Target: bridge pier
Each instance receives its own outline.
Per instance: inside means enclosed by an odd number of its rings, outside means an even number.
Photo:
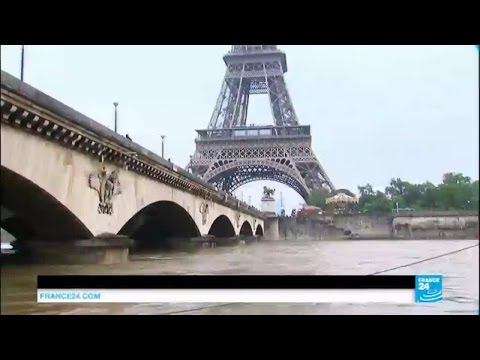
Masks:
[[[260,237],[257,235],[239,235],[238,238],[240,244],[247,244],[251,243],[258,242]]]
[[[201,244],[202,247],[213,248],[220,246],[229,246],[242,245],[250,243],[259,241],[259,236],[255,235],[238,235],[230,237],[217,237],[209,235],[205,236],[198,237],[190,239],[194,243]]]
[[[279,218],[275,216],[273,216],[265,219],[264,224],[265,228],[264,232],[264,236],[263,236],[265,240],[271,240],[276,241],[280,240],[279,229]]]
[[[228,237],[218,237],[210,235],[205,235],[207,236],[203,236],[190,239],[194,243],[200,244],[200,246],[210,248],[214,248],[220,246],[233,246],[238,244],[240,239],[236,236]]]
[[[129,247],[134,243],[131,239],[120,236],[107,234],[109,235],[101,235],[95,238],[83,240],[65,241],[60,242],[44,241],[40,239],[35,239],[24,243],[24,248],[28,255],[34,263],[60,264],[67,264],[71,265],[78,264],[117,264],[124,263],[129,261]]]
[[[166,249],[171,250],[192,251],[199,248],[215,248],[221,246],[235,246],[241,244],[245,244],[254,242],[258,242],[259,236],[255,235],[237,235],[229,237],[218,237],[211,235],[204,235],[206,236],[190,237],[192,238],[184,237],[171,237],[161,240],[156,246],[152,243],[148,246],[144,246],[139,242],[134,244],[134,248],[153,251],[157,250]]]

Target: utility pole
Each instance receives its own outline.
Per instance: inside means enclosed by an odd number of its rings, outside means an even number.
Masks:
[[[166,137],[165,135],[161,135],[162,142],[161,155],[163,159],[164,157],[164,138]]]
[[[119,104],[117,103],[119,102],[114,102],[113,104],[115,108],[114,123],[114,130],[117,134],[117,108]]]
[[[25,49],[25,45],[22,45],[21,54],[21,67],[20,78],[23,83],[24,80],[24,67]]]

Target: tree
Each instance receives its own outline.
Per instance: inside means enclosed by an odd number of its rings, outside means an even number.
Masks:
[[[395,179],[391,179],[390,186],[386,187],[385,192],[385,194],[389,196],[390,198],[402,196],[405,194],[407,182],[403,181],[399,178]]]
[[[321,209],[325,209],[326,205],[325,201],[328,197],[332,196],[332,194],[329,190],[323,189],[319,189],[321,190],[313,190],[311,194],[307,200],[308,205],[320,207]]]
[[[432,184],[427,182],[424,194],[422,198],[419,203],[420,207],[424,209],[432,210],[434,209],[438,209],[440,205],[439,198],[439,189]]]
[[[479,181],[477,180],[472,182],[471,178],[460,173],[449,172],[443,175],[442,183],[438,185],[428,182],[416,184],[405,181],[399,178],[391,180],[390,185],[385,188],[385,193],[378,191],[374,191],[372,185],[367,183],[365,186],[358,186],[360,197],[358,205],[359,210],[366,213],[374,213],[389,212],[396,207],[397,202],[399,208],[412,207],[417,210],[479,210]],[[324,208],[326,198],[341,192],[351,196],[354,195],[346,189],[339,189],[332,193],[325,191],[319,191],[312,193],[308,203],[319,207]]]
[[[438,186],[438,204],[441,209],[448,210],[469,210],[475,206],[474,189],[471,182],[471,178],[460,173],[446,173],[443,177],[443,183]]]
[[[371,211],[375,213],[386,213],[391,212],[392,208],[392,202],[383,192],[379,191],[378,190],[373,201],[371,205]]]
[[[359,199],[358,208],[361,212],[368,213],[381,213],[390,212],[392,208],[392,202],[383,192],[379,191],[374,191],[371,184],[368,183],[364,186],[358,186],[359,193],[361,195]]]
[[[448,185],[466,185],[471,184],[471,178],[460,173],[447,173],[443,175],[443,184]]]
[[[364,186],[358,186],[359,194],[360,192],[361,197],[364,196],[372,196],[375,194],[374,192],[371,184],[368,183]]]
[[[479,180],[475,181],[471,184],[472,190],[470,204],[470,210],[474,210],[478,211],[479,209]]]
[[[426,188],[425,184],[411,184],[407,182],[405,184],[404,193],[402,197],[407,207],[414,207],[414,205],[420,202],[424,196]]]

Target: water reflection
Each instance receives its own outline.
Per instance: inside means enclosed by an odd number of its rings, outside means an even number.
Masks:
[[[311,242],[271,242],[257,243],[246,246],[222,247],[194,251],[176,251],[134,254],[129,264],[120,265],[40,265],[2,264],[1,312],[12,314],[243,314],[477,314],[479,306],[479,250],[478,246],[455,254],[389,272],[387,274],[427,274],[432,273],[444,275],[444,302],[436,304],[391,305],[387,304],[362,305],[358,304],[36,304],[36,275],[41,274],[281,274],[320,274],[369,274],[413,262],[477,244],[478,240],[470,240],[411,241],[333,241]]]

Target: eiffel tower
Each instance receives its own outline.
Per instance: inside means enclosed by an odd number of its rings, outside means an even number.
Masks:
[[[232,45],[231,49],[223,58],[227,68],[219,96],[207,129],[197,130],[196,149],[187,167],[189,171],[228,193],[232,192],[244,184],[258,180],[270,180],[282,183],[290,187],[306,199],[313,190],[325,188],[334,192],[335,188],[311,148],[310,125],[300,125],[285,83],[284,74],[287,70],[286,54],[273,45]],[[273,125],[261,126],[246,125],[250,94],[268,94],[273,118]]]

